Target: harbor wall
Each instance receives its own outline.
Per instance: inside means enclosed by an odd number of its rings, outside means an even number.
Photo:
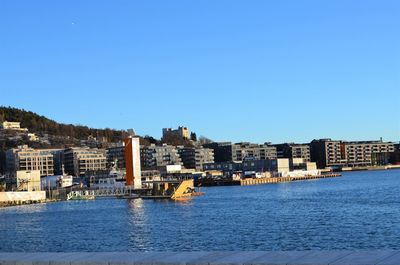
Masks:
[[[305,176],[285,177],[276,177],[268,178],[248,179],[244,179],[240,180],[240,184],[241,186],[254,185],[264,184],[275,183],[287,182],[303,180],[317,179],[324,178],[328,178],[337,177],[341,176],[341,174],[333,173],[329,174],[313,175]]]
[[[30,192],[0,192],[0,203],[6,203],[21,202],[21,203],[29,201],[44,201],[46,198],[46,192],[44,191],[32,191]]]

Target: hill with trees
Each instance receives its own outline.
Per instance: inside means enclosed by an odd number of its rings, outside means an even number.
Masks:
[[[127,131],[121,130],[116,130],[108,128],[102,129],[94,129],[82,125],[62,124],[30,111],[28,111],[11,107],[0,107],[0,122],[7,121],[16,121],[21,122],[21,127],[26,128],[32,133],[45,134],[74,138],[80,140],[84,140],[91,136],[100,138],[103,137],[107,139],[107,141],[114,142],[119,141],[128,135]]]

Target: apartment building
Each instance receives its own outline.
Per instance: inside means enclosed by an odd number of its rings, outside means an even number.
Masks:
[[[63,158],[64,160],[64,169],[66,173],[76,176],[84,176],[87,171],[98,171],[106,169],[106,154],[105,150],[94,148],[92,149],[88,147],[75,147],[73,148],[69,148],[64,150]]]
[[[17,171],[30,171],[39,170],[41,176],[47,176],[55,174],[55,154],[61,150],[59,149],[35,149],[31,148],[26,145],[17,147],[6,151],[6,172],[9,174],[14,176]]]
[[[119,169],[125,169],[125,146],[121,143],[120,145],[112,147],[105,149],[107,150],[106,154],[107,160],[107,165],[108,167],[115,166]]]
[[[307,162],[311,161],[310,146],[306,144],[284,143],[283,144],[279,144],[273,145],[276,147],[277,151],[277,157],[280,158],[291,158],[289,159],[297,158],[301,158],[306,162]]]
[[[199,148],[178,146],[178,152],[181,158],[183,164],[185,168],[191,169],[202,170],[203,168],[203,164],[208,163],[213,163],[214,161],[214,153],[213,149],[201,147]]]
[[[164,144],[161,146],[157,146],[153,144],[149,146],[143,146],[140,151],[141,159],[141,164],[144,169],[156,169],[159,167],[169,165],[181,165],[183,164],[176,147],[170,145]]]
[[[276,147],[268,144],[267,143],[263,144],[256,144],[245,142],[241,142],[243,143],[236,143],[232,145],[232,161],[242,161],[246,159],[262,160],[271,159],[276,159],[277,157],[277,152]]]
[[[362,166],[385,165],[389,162],[390,155],[394,152],[394,144],[389,142],[377,141],[352,141],[350,142],[327,139],[321,139],[317,140],[313,140],[310,144],[311,150],[311,160],[317,163],[318,168],[331,167],[338,167],[349,166],[353,167]]]
[[[232,161],[232,143],[230,142],[214,142],[212,143],[204,144],[203,147],[208,148],[213,150],[214,156],[214,160],[216,163]]]
[[[381,141],[354,141],[352,142],[344,142],[345,158],[347,161],[347,165],[352,167],[361,166],[380,165],[384,165],[388,164],[390,158],[390,154],[395,151],[394,144],[392,143],[385,143]]]
[[[214,150],[215,162],[219,163],[219,162],[242,161],[246,159],[260,160],[271,159],[277,159],[277,151],[276,147],[271,145],[267,143],[261,144],[257,144],[246,142],[236,143],[232,144],[231,142],[221,142],[219,143],[212,143],[203,145],[203,147],[210,148]]]
[[[341,141],[332,140],[328,138],[326,139],[322,139],[314,140],[310,143],[311,161],[316,162],[318,168],[322,168],[336,166],[342,166],[346,165],[345,152],[342,145],[341,146]]]

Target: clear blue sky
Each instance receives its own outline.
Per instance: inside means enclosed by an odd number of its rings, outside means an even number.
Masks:
[[[138,134],[160,137],[162,127],[187,126],[198,134],[217,140],[265,142],[307,142],[315,138],[329,137],[334,139],[361,140],[382,138],[394,141],[400,141],[400,1],[337,0],[333,1],[309,0],[250,1],[218,0],[179,1],[171,0],[122,1],[80,0],[38,0],[34,1],[2,0],[0,4],[0,104],[30,110],[64,123],[82,124],[100,128],[107,127],[120,129],[135,128]]]

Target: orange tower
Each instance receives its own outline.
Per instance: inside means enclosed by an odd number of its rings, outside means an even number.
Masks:
[[[135,189],[140,189],[141,187],[141,176],[140,153],[140,147],[139,138],[130,136],[124,140],[125,148],[125,152],[126,174],[126,185],[131,186],[133,185]]]

